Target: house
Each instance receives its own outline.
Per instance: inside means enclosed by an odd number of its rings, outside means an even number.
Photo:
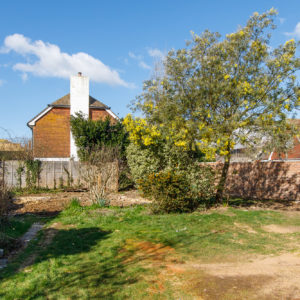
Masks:
[[[286,153],[280,154],[276,152],[271,152],[269,156],[268,160],[300,160],[300,136],[298,135],[293,138],[293,147]],[[291,119],[290,122],[300,130],[300,119]]]
[[[42,111],[28,122],[27,125],[32,129],[32,140],[33,156],[37,159],[44,160],[61,161],[68,160],[71,158],[78,159],[76,146],[70,130],[70,115],[74,116],[80,112],[90,119],[95,120],[104,119],[108,117],[112,120],[117,120],[118,118],[107,105],[89,95],[89,77],[83,76],[80,72],[75,76],[71,76],[70,81],[70,93],[62,97],[50,104]]]
[[[275,150],[270,153],[264,153],[259,151],[255,151],[250,154],[246,147],[240,144],[236,144],[232,152],[231,162],[241,162],[257,160],[270,161],[275,160],[300,160],[300,136],[298,135],[293,137],[293,144],[290,150],[287,151],[287,153],[277,153]],[[300,119],[290,119],[289,122],[298,128],[300,133]],[[258,149],[261,149],[262,144],[266,142],[266,137],[265,139],[262,135],[261,140],[261,144]]]

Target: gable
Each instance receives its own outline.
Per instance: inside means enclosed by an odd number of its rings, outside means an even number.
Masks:
[[[51,109],[55,107],[59,108],[70,108],[70,94],[68,94],[64,96],[55,101],[50,104],[49,103],[47,108],[46,108],[33,118],[27,123],[27,126],[31,128],[35,125],[38,120],[48,113]],[[96,99],[91,96],[89,96],[89,108],[91,109],[95,109],[104,110],[115,119],[119,120],[118,116],[113,113],[108,106]]]

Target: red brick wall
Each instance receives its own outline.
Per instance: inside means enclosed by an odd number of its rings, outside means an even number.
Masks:
[[[107,116],[114,120],[110,114],[105,110],[94,109],[90,109],[90,118],[94,121],[96,121],[100,119],[105,120],[105,119]]]
[[[38,120],[33,128],[33,141],[34,157],[45,158],[59,158],[70,157],[70,108],[52,108],[48,113]]]
[[[246,198],[252,198],[284,200],[300,200],[300,161],[275,161],[271,162],[255,162],[235,163],[231,163],[228,176],[226,183],[226,190],[229,195]],[[220,163],[208,163],[220,170],[223,165]]]

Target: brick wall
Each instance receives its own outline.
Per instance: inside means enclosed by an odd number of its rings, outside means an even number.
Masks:
[[[34,153],[34,157],[52,158],[56,157],[63,158],[70,157],[70,108],[52,108],[48,113],[38,120],[33,128],[33,137]]]
[[[273,161],[269,162],[243,162],[231,163],[228,176],[226,183],[226,191],[229,195],[246,198],[274,199],[283,200],[300,200],[300,161]],[[222,168],[222,163],[208,163],[219,170]]]
[[[55,108],[57,107],[51,109],[48,113],[38,120],[33,128],[34,157],[43,158],[66,158],[70,157],[70,108]],[[104,120],[108,116],[113,120],[112,116],[105,110],[94,109],[90,109],[90,118],[93,120],[97,120],[101,119]]]
[[[103,120],[108,116],[112,119],[111,115],[106,111],[104,110],[94,109],[90,109],[90,118],[94,121],[96,121],[100,119]]]

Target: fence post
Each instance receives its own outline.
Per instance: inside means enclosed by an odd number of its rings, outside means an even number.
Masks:
[[[45,177],[46,181],[45,179],[46,183],[46,187],[45,185],[46,189],[48,186],[48,175],[47,177],[48,173],[48,164],[45,160],[46,172]]]
[[[53,169],[53,188],[56,188],[56,184],[55,171],[55,161],[52,161]]]

